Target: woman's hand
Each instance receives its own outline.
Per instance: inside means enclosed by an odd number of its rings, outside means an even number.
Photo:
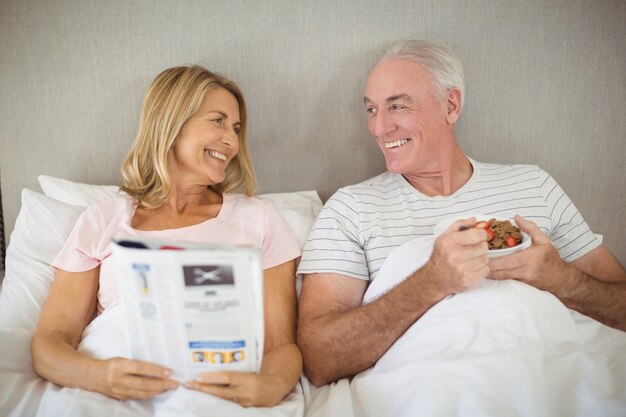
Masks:
[[[238,403],[245,407],[255,406],[256,407],[268,407],[279,404],[283,397],[283,393],[276,389],[284,384],[279,383],[278,377],[266,374],[262,374],[238,372],[210,372],[199,375],[196,380],[184,384],[185,387],[209,394]]]
[[[119,358],[113,358],[107,360],[99,361],[98,367],[99,369],[94,380],[95,385],[93,390],[114,398],[122,400],[135,400],[151,398],[168,390],[178,388],[179,382],[169,378],[171,371],[167,368],[160,365],[142,361]]]
[[[147,362],[118,358],[103,360],[97,360],[77,351],[77,347],[84,329],[94,316],[99,282],[99,266],[91,270],[77,273],[58,270],[47,300],[43,308],[38,327],[33,337],[32,352],[34,370],[41,376],[59,385],[90,390],[119,399],[141,399],[153,397],[167,390],[178,387],[178,382],[170,379],[171,371],[165,367]]]
[[[210,372],[202,374],[194,381],[186,382],[185,387],[214,395],[218,397],[236,402],[246,407],[254,406],[265,407],[277,405],[295,386],[302,372],[302,356],[295,342],[296,313],[295,260],[292,260],[264,271],[265,344],[261,370],[260,374],[239,372]]]

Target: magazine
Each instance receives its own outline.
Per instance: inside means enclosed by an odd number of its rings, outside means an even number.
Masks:
[[[221,370],[249,372],[260,372],[264,341],[263,283],[262,257],[260,248],[193,244],[133,237],[115,240],[111,245],[116,272],[120,302],[124,311],[131,358],[162,364],[172,369],[174,379],[181,381],[193,380],[199,373]]]

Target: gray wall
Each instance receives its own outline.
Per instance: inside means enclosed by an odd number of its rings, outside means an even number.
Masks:
[[[341,186],[381,173],[385,165],[366,129],[362,100],[363,83],[376,53],[397,38],[425,38],[445,42],[457,50],[465,64],[467,83],[466,108],[457,129],[464,151],[477,160],[502,163],[535,163],[549,171],[569,194],[596,233],[604,234],[606,246],[626,265],[626,175],[623,168],[626,152],[626,1],[557,0],[465,1],[291,1],[168,1],[0,0],[0,164],[4,213],[9,233],[19,208],[19,192],[24,186],[37,189],[36,175],[48,174],[91,183],[113,183],[119,180],[118,167],[136,132],[141,97],[152,78],[165,67],[188,63],[199,63],[237,80],[247,95],[250,109],[250,142],[262,192],[316,189],[324,199]]]

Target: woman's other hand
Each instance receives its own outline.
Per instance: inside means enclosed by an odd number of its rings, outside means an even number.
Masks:
[[[98,362],[98,368],[94,380],[95,384],[93,390],[114,398],[122,400],[135,400],[151,398],[164,392],[171,389],[176,389],[180,384],[176,381],[169,378],[171,371],[167,368],[160,365],[142,361],[120,358],[113,358]]]
[[[256,407],[269,407],[277,404],[283,399],[283,393],[277,391],[276,387],[281,385],[278,377],[266,374],[262,374],[238,372],[210,372],[199,375],[196,380],[184,384],[185,387],[196,390],[235,402],[245,407],[255,406]]]
[[[196,381],[191,381],[185,384],[186,387],[236,402],[247,407],[253,406],[264,407],[278,405],[293,389],[302,373],[302,356],[295,342],[296,320],[295,259],[265,270],[264,277],[265,344],[261,370],[259,374],[253,373],[219,371],[201,374]]]

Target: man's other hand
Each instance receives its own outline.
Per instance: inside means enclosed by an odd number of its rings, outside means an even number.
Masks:
[[[523,219],[518,215],[514,217],[518,226],[532,238],[532,245],[527,249],[505,256],[489,259],[489,273],[488,278],[497,280],[516,279],[541,289],[553,292],[561,286],[567,278],[568,264],[562,260],[558,252],[554,247],[550,239],[532,221]]]

